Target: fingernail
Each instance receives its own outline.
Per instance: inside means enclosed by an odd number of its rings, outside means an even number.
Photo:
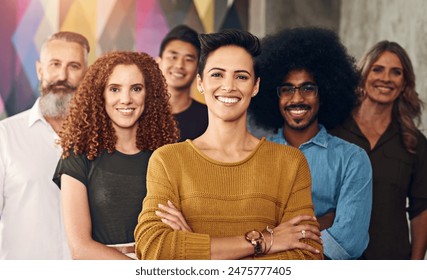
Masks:
[[[169,200],[166,202],[170,205],[173,205],[173,203]]]
[[[159,203],[158,206],[159,208],[163,208],[164,206],[164,205]]]
[[[320,253],[320,252],[317,248],[315,251],[316,253]]]
[[[317,222],[317,220],[316,216],[313,216],[314,220],[316,220]]]
[[[155,214],[159,216],[161,212],[159,211],[155,211]]]

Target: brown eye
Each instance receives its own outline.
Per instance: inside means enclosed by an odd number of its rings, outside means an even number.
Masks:
[[[133,87],[132,90],[132,91],[137,92],[141,92],[142,90],[142,86],[135,86],[137,87]]]
[[[279,93],[285,95],[292,95],[294,93],[295,89],[293,86],[288,86],[284,85],[286,86],[281,86],[279,89]]]
[[[395,69],[391,72],[395,75],[398,76],[402,75],[402,71],[399,69]]]
[[[372,72],[378,73],[382,72],[383,68],[381,67],[373,67],[372,70]]]
[[[308,84],[306,85],[301,86],[301,90],[306,93],[311,93],[316,92],[317,88],[315,85]]]
[[[211,77],[221,77],[221,74],[219,73],[213,73],[212,72]]]
[[[239,75],[235,78],[242,80],[248,80],[249,78],[247,76],[243,75]]]

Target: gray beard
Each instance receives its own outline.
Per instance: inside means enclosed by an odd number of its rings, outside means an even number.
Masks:
[[[57,118],[65,118],[68,113],[70,105],[70,101],[75,93],[55,93],[49,92],[40,97],[39,104],[41,112],[44,117]]]

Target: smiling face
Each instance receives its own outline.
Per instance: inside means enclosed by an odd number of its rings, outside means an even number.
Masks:
[[[115,67],[107,82],[107,84],[104,90],[105,106],[107,114],[111,118],[113,126],[117,134],[130,130],[136,135],[138,124],[138,120],[144,110],[146,92],[144,78],[139,68],[135,65],[124,65],[120,64]]]
[[[43,96],[49,93],[74,93],[84,76],[86,70],[85,49],[80,44],[73,42],[68,42],[64,40],[53,40],[46,43],[40,55],[40,61],[38,61],[36,65],[38,78],[39,78]]]
[[[372,65],[369,71],[365,84],[366,97],[371,101],[382,104],[392,104],[398,97],[404,89],[404,83],[403,66],[398,56],[391,52],[385,51]]]
[[[284,119],[285,129],[303,130],[312,128],[317,130],[318,124],[317,118],[319,107],[319,99],[318,95],[313,97],[302,97],[300,90],[296,90],[292,96],[287,96],[283,95],[279,100],[280,111]],[[283,82],[285,84],[298,87],[309,84],[316,85],[314,79],[310,73],[305,70],[296,70],[288,73]]]
[[[203,80],[199,75],[197,81],[198,89],[204,92],[206,104],[209,111],[209,120],[216,118],[226,121],[233,121],[246,116],[246,111],[249,105],[251,99],[258,91],[259,83],[259,79],[255,80],[254,66],[252,56],[243,48],[236,46],[225,46],[219,48],[208,55],[203,73]]]
[[[37,73],[40,84],[41,97],[40,100],[40,107],[42,114],[46,117],[65,117],[68,111],[69,102],[83,78],[87,68],[86,59],[86,52],[83,46],[77,43],[58,39],[47,42],[42,49],[40,56],[40,60],[36,64]]]
[[[190,43],[179,40],[173,40],[168,43],[163,52],[161,57],[157,59],[160,68],[167,82],[170,93],[174,94],[175,91],[180,90],[190,89],[196,75],[198,62],[197,59],[197,50],[195,46]]]

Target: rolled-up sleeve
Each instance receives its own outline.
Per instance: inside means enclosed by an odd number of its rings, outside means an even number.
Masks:
[[[324,243],[324,251],[325,255],[332,259],[338,260],[343,259],[356,259],[361,256],[368,244],[369,240],[369,235],[368,231],[372,206],[372,170],[369,158],[364,150],[359,149],[349,157],[347,161],[340,192],[333,225],[329,228],[322,231],[322,239]]]

